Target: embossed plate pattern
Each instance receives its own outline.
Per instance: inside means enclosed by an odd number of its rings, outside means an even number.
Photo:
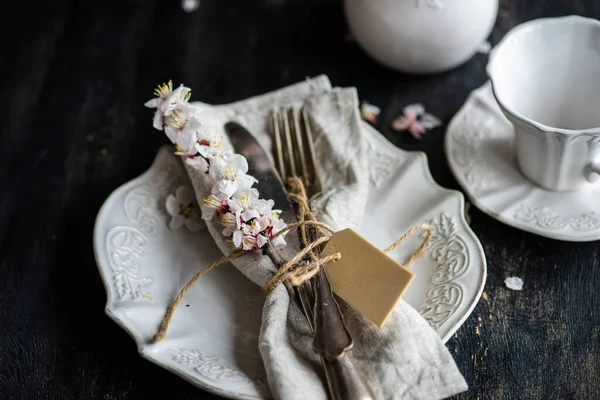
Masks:
[[[534,184],[521,174],[517,165],[514,147],[514,132],[512,126],[502,113],[493,96],[490,84],[487,83],[470,95],[465,104],[452,120],[447,130],[445,146],[447,158],[455,176],[473,203],[483,211],[498,220],[511,226],[546,237],[568,241],[591,241],[600,239],[600,208],[597,203],[600,196],[600,184],[577,192],[557,192],[546,190]]]
[[[99,269],[107,291],[106,313],[132,335],[142,356],[205,389],[224,396],[238,398],[261,398],[269,395],[258,347],[258,335],[264,298],[262,292],[230,265],[217,268],[202,278],[186,296],[173,318],[167,337],[156,345],[149,342],[169,302],[197,270],[220,256],[208,232],[170,231],[167,226],[169,218],[164,207],[165,198],[180,184],[190,184],[184,170],[169,148],[162,148],[149,171],[118,189],[108,198],[98,214],[94,234],[94,247]],[[408,153],[396,148],[366,123],[364,129],[370,143],[370,189],[367,214],[360,233],[377,246],[387,246],[414,224],[428,220],[435,231],[425,256],[417,260],[411,268],[416,276],[403,299],[417,309],[445,341],[459,328],[475,306],[483,289],[486,273],[485,258],[480,244],[464,220],[462,194],[439,187],[430,176],[425,155],[421,153]],[[401,261],[419,244],[417,236],[390,255]]]

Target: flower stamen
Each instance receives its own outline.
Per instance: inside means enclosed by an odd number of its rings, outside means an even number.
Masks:
[[[234,180],[236,175],[234,170],[232,169],[230,165],[226,165],[223,170],[223,174],[226,179],[230,180]]]
[[[154,91],[154,95],[158,96],[159,97],[167,97],[172,91],[172,80],[169,80],[168,83],[163,83],[162,85],[158,85],[158,86]]]
[[[213,196],[210,196],[203,199],[203,202],[208,206],[216,208],[220,208],[222,205],[222,201],[217,199]]]
[[[185,217],[189,217],[195,212],[195,208],[193,203],[194,202],[190,201],[189,202],[182,204],[181,205],[179,214],[185,216]]]
[[[168,116],[167,120],[167,124],[173,128],[178,129],[182,129],[186,126],[187,121],[179,110],[175,110]]]

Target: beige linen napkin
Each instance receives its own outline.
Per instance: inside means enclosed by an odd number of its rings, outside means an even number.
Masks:
[[[361,131],[357,95],[355,89],[332,89],[326,76],[322,76],[271,93],[223,106],[211,106],[195,103],[202,111],[201,120],[213,131],[226,135],[222,126],[229,121],[236,121],[246,127],[269,152],[271,147],[268,125],[270,111],[275,107],[304,105],[310,114],[313,125],[317,155],[322,169],[324,193],[311,201],[320,219],[338,229],[349,227],[357,229],[362,221],[368,192],[368,174],[367,143]],[[355,341],[354,354],[361,369],[367,376],[379,399],[435,399],[447,397],[465,390],[467,386],[448,351],[436,333],[418,313],[401,300],[383,329],[360,317],[349,305],[341,304],[347,325]],[[312,336],[304,316],[284,286],[280,285],[266,297],[259,340],[260,349],[272,393],[278,399],[326,399],[327,395],[319,360],[312,350]],[[242,273],[263,288],[276,270],[268,257],[256,253],[231,261]],[[209,194],[211,185],[206,174],[186,165],[199,202]],[[222,228],[217,220],[206,223],[220,249],[227,255],[232,251],[231,245],[221,233]],[[231,148],[229,141],[225,139],[224,148]]]

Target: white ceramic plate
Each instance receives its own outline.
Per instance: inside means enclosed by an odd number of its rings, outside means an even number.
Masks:
[[[600,185],[595,185],[581,191],[559,192],[544,189],[534,184],[522,175],[517,165],[514,147],[514,130],[511,124],[502,113],[494,98],[490,84],[487,83],[470,95],[465,104],[452,120],[447,130],[445,146],[448,162],[455,176],[473,203],[484,212],[508,225],[546,237],[568,241],[590,241],[600,239],[600,208],[597,201],[600,196]]]
[[[99,270],[107,291],[106,313],[133,337],[142,356],[208,391],[234,398],[261,398],[269,395],[257,341],[264,298],[262,291],[230,265],[221,266],[206,275],[187,294],[174,315],[166,338],[156,345],[150,341],[168,304],[197,270],[221,256],[208,232],[170,231],[167,226],[169,218],[164,207],[165,197],[182,184],[189,184],[185,171],[169,147],[160,150],[153,165],[145,174],[122,186],[109,196],[98,214],[94,232],[94,248]],[[486,262],[481,245],[464,220],[464,201],[461,193],[440,188],[431,178],[424,153],[408,153],[398,149],[366,123],[364,128],[371,145],[371,180],[367,216],[359,233],[381,248],[390,244],[414,224],[427,220],[436,230],[425,254],[410,267],[416,276],[403,298],[422,314],[445,342],[457,330],[474,308],[482,292],[486,275]],[[420,239],[416,236],[390,255],[401,261],[418,245]]]

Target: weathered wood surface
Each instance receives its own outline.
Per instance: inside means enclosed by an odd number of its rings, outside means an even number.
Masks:
[[[215,103],[231,102],[326,72],[337,86],[357,86],[361,98],[383,107],[377,127],[400,148],[426,151],[434,178],[445,187],[458,188],[443,156],[444,127],[431,131],[421,142],[389,130],[390,120],[408,103],[420,101],[447,123],[473,89],[485,82],[485,56],[477,55],[465,65],[448,73],[424,78],[399,74],[377,65],[353,44],[345,42],[346,29],[341,2],[329,0],[202,1],[198,11],[185,15],[177,1],[54,1],[4,2],[2,16],[2,127],[0,135],[0,397],[10,399],[145,399],[161,393],[163,398],[215,398],[139,357],[131,338],[104,315],[105,294],[92,253],[92,228],[98,208],[112,190],[146,170],[165,138],[150,128],[151,114],[143,105],[158,82],[171,78],[194,88],[194,99]],[[484,298],[448,345],[471,388],[458,399],[537,399],[600,398],[599,293],[600,289],[599,243],[573,244],[549,240],[510,228],[475,209],[471,210],[472,226],[484,245],[490,267]],[[495,44],[511,26],[532,18],[576,13],[600,18],[600,1],[521,1],[504,1],[491,40]],[[507,291],[502,280],[513,274],[525,279],[524,292]]]

